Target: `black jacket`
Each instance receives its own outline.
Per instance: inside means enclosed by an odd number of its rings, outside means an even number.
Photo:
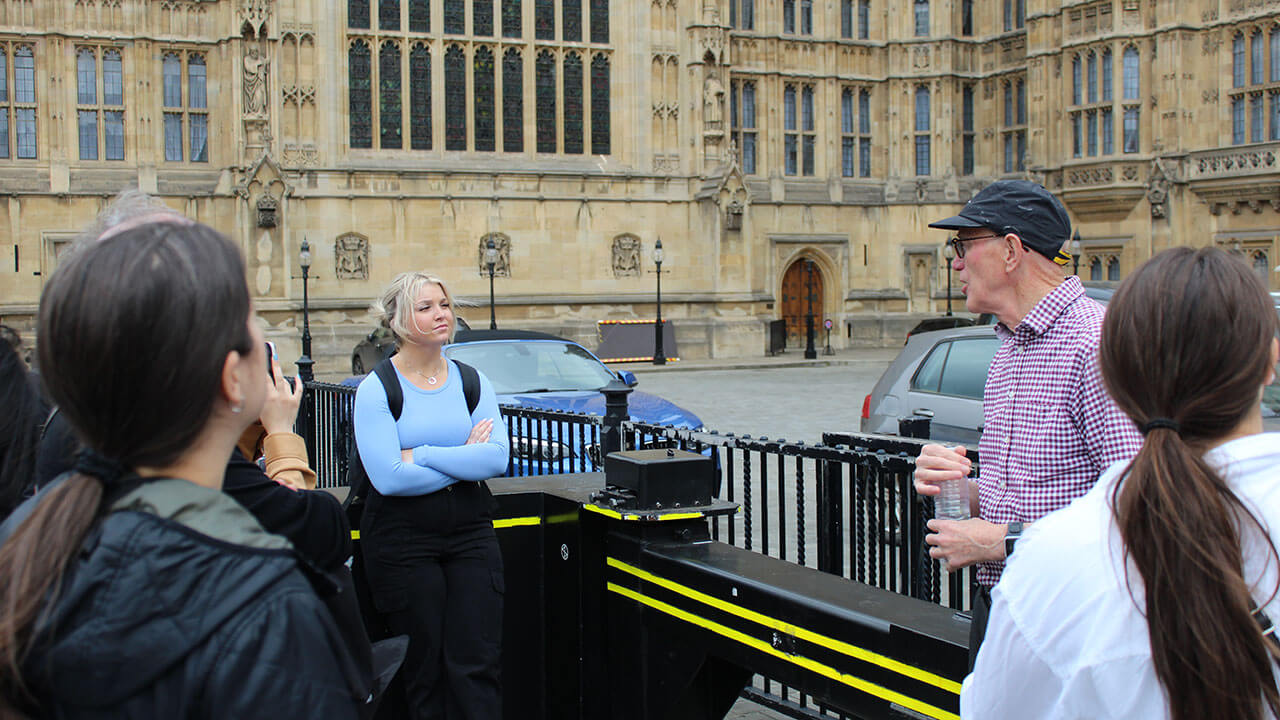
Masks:
[[[265,532],[244,509],[220,493],[178,479],[149,482],[122,498],[90,534],[79,562],[68,572],[50,618],[37,627],[35,647],[24,665],[24,675],[40,704],[40,715],[56,718],[262,718],[272,720],[300,717],[356,718],[358,702],[345,670],[352,662],[331,614],[300,570],[296,558],[280,538]]]

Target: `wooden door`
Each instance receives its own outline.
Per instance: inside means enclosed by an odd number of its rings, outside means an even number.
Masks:
[[[815,343],[821,343],[823,317],[823,278],[819,267],[815,262],[811,276],[810,288],[810,274],[806,269],[807,260],[801,258],[788,267],[783,278],[781,312],[786,324],[788,338],[787,347],[804,347],[806,330],[806,316],[809,310],[809,294],[812,293],[812,306],[814,315]]]

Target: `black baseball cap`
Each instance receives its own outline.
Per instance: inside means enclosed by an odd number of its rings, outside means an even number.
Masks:
[[[1071,226],[1068,214],[1060,201],[1040,184],[1024,180],[1000,180],[989,185],[968,201],[959,214],[930,224],[931,228],[950,229],[985,228],[1001,233],[1015,233],[1021,238],[1024,246],[1037,252],[1062,266],[1072,260],[1062,249],[1071,234]]]

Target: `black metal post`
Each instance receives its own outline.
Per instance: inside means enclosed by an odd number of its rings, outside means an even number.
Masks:
[[[655,273],[657,277],[656,292],[655,350],[653,360],[653,365],[665,365],[667,361],[664,350],[663,329],[663,322],[661,312],[661,280],[663,256],[662,244],[660,238],[655,243],[654,258],[656,269]]]
[[[627,395],[632,392],[632,388],[616,378],[600,389],[605,396],[605,413],[602,424],[601,435],[601,447],[600,458],[602,464],[604,459],[609,453],[622,450],[622,423],[629,418],[628,401]]]
[[[830,336],[833,323],[829,318],[824,322],[824,326],[826,334],[826,340],[823,354],[829,356],[835,354],[830,344]]]
[[[947,286],[946,309],[946,317],[952,317],[952,275],[953,253],[950,244],[946,244],[944,251],[944,256],[946,260],[947,270]]]
[[[1072,247],[1073,275],[1079,276],[1079,265],[1081,242],[1081,237],[1078,229],[1074,233]]]
[[[302,354],[296,363],[299,369],[299,377],[305,383],[314,381],[313,367],[314,362],[311,356],[311,335],[309,329],[309,298],[308,293],[309,271],[311,259],[309,243],[304,239],[301,246],[300,263],[303,275],[303,287],[304,293],[303,316],[304,325],[302,336]]]
[[[813,303],[814,299],[813,295],[813,280],[814,264],[812,260],[806,260],[808,308],[806,319],[806,347],[803,357],[806,359],[817,359],[817,352],[815,346],[815,336]]]
[[[487,242],[485,253],[489,277],[490,293],[490,329],[493,330],[497,328],[496,323],[494,285],[495,268],[497,256],[497,251],[494,240],[491,236]]]

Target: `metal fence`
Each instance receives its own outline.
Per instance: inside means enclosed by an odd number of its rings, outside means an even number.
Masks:
[[[932,501],[917,497],[911,487],[914,459],[925,441],[894,437],[845,433],[825,433],[822,444],[812,445],[652,425],[624,419],[620,427],[623,449],[672,447],[714,455],[720,478],[718,497],[740,503],[743,512],[714,519],[710,532],[715,540],[961,611],[971,608],[971,570],[947,574],[927,554],[925,522],[933,515]],[[501,406],[512,449],[508,476],[593,471],[599,466],[603,435],[608,431],[602,416]],[[344,485],[355,387],[309,383],[299,418],[299,430],[306,440],[321,487]],[[798,718],[828,717],[810,699],[766,678],[744,694],[758,702]]]

